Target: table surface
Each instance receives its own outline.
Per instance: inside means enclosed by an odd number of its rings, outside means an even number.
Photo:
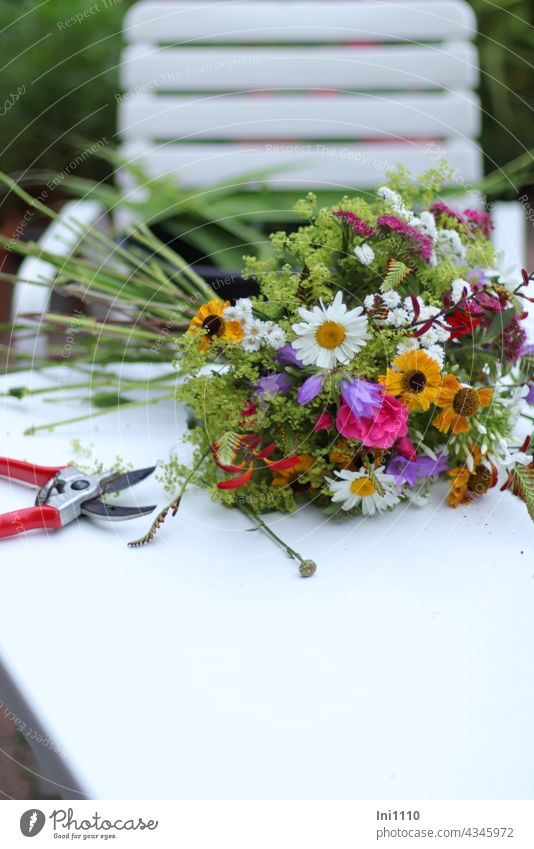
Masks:
[[[446,487],[439,485],[426,508],[405,507],[383,516],[349,522],[328,521],[313,508],[273,519],[277,532],[320,565],[314,579],[300,580],[292,561],[259,532],[249,533],[246,517],[213,504],[203,492],[189,491],[175,519],[168,519],[152,546],[130,551],[125,542],[145,531],[147,520],[111,525],[82,520],[58,532],[38,532],[1,543],[2,608],[0,618],[0,645],[3,670],[63,756],[77,785],[91,798],[214,799],[493,799],[532,799],[534,792],[534,616],[534,532],[524,506],[509,494],[495,491],[468,509],[452,510],[442,503]],[[0,410],[1,454],[46,464],[63,463],[73,457],[72,439],[78,438],[107,464],[119,456],[138,467],[166,458],[171,447],[187,456],[179,438],[184,426],[183,408],[169,402],[144,409],[132,409],[29,437],[21,435],[26,426],[81,414],[78,401],[4,398]],[[2,510],[31,504],[32,490],[0,480]],[[146,481],[122,499],[144,503],[166,500],[159,483]],[[2,378],[2,385],[45,384],[48,378],[20,374]]]

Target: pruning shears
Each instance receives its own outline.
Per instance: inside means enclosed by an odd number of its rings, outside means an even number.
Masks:
[[[134,507],[109,504],[102,500],[103,495],[121,491],[133,486],[146,478],[154,472],[155,466],[124,473],[108,472],[98,475],[89,475],[70,465],[58,467],[44,467],[12,459],[0,457],[0,476],[39,487],[34,506],[0,515],[0,539],[39,529],[56,530],[64,527],[82,516],[111,521],[123,521],[150,514],[156,506]]]

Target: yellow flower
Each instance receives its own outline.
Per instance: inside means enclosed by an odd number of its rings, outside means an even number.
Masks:
[[[286,470],[273,471],[272,487],[285,487],[290,485],[295,482],[298,484],[298,478],[307,472],[315,465],[316,461],[314,457],[307,454],[299,455],[299,462],[291,468]],[[310,488],[307,483],[303,488]]]
[[[442,386],[436,401],[436,405],[443,408],[433,421],[434,426],[443,433],[447,433],[452,428],[453,434],[465,433],[470,430],[469,418],[476,414],[479,409],[486,407],[490,404],[493,396],[493,390],[488,388],[478,390],[462,386],[453,375],[447,375],[443,380]]]
[[[470,446],[470,452],[473,458],[473,466],[472,471],[466,466],[452,468],[447,472],[450,479],[450,490],[447,500],[450,506],[455,507],[468,502],[486,493],[496,482],[496,470],[492,463],[485,464],[479,446]]]
[[[224,318],[224,310],[231,305],[229,301],[222,301],[217,298],[214,298],[201,306],[191,321],[190,325],[190,329],[197,328],[206,331],[203,335],[200,343],[202,350],[206,350],[213,339],[218,338],[236,341],[242,341],[244,334],[243,327],[239,321],[229,321]]]
[[[441,385],[442,378],[439,364],[423,350],[419,349],[401,354],[392,361],[393,368],[387,368],[387,374],[379,377],[379,382],[385,386],[386,393],[399,397],[409,410],[421,409],[428,410],[430,404],[436,401]]]

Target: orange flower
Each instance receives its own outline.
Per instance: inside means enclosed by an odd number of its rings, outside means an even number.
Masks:
[[[229,321],[224,318],[224,310],[231,305],[229,301],[222,301],[217,298],[214,298],[201,306],[191,321],[190,325],[190,329],[196,328],[205,331],[200,342],[201,349],[205,351],[211,342],[216,338],[227,339],[237,341],[242,341],[244,334],[243,327],[239,321]]]
[[[450,490],[447,500],[450,506],[454,507],[467,503],[484,494],[497,483],[497,472],[494,465],[482,456],[479,446],[475,445],[469,449],[473,459],[473,469],[471,470],[466,466],[451,468],[448,473],[450,479]]]
[[[312,456],[308,454],[299,455],[299,462],[288,469],[273,470],[273,474],[272,487],[285,487],[297,482],[299,477],[309,471],[316,463],[316,459]]]
[[[469,432],[470,428],[469,419],[477,413],[479,409],[489,406],[493,396],[493,390],[488,388],[476,390],[470,387],[462,386],[453,374],[444,377],[436,403],[442,410],[433,421],[434,426],[443,433],[447,433],[452,428],[452,432],[456,434]]]

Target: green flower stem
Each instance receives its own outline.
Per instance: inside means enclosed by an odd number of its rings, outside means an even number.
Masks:
[[[137,548],[145,545],[151,542],[168,515],[170,511],[174,517],[177,513],[183,496],[189,484],[198,470],[201,466],[211,450],[211,446],[209,446],[194,465],[184,480],[176,497],[160,511],[152,523],[148,532],[143,536],[128,543],[128,547],[133,548]]]
[[[138,390],[149,391],[159,391],[162,387],[165,388],[164,381],[156,378],[152,381],[132,381],[112,378],[105,380],[98,380],[48,387],[44,387],[37,389],[32,389],[25,387],[16,387],[7,392],[0,393],[0,398],[10,397],[19,398],[23,398],[55,393],[70,392],[74,389],[86,389],[91,390],[97,388],[112,388],[124,391]],[[165,375],[166,379],[175,378],[175,375]],[[152,386],[151,383],[157,383],[157,386]]]
[[[363,456],[363,462],[365,466],[371,480],[380,495],[384,495],[384,490],[382,486],[379,482],[375,473],[375,471],[367,457]]]
[[[120,408],[129,409],[135,407],[146,406],[158,403],[163,400],[174,398],[174,394],[166,394],[151,399],[139,401],[134,401],[116,405],[102,410],[94,411],[88,414],[73,418],[37,426],[33,426],[24,431],[24,435],[33,435],[38,432],[44,430],[52,430],[58,427],[83,421],[94,418],[98,416],[107,415],[114,412]]]
[[[260,516],[256,514],[246,505],[240,503],[237,506],[242,512],[282,548],[286,551],[287,555],[292,559],[296,560],[299,564],[299,570],[302,577],[308,577],[314,574],[317,567],[314,561],[308,559],[304,559],[301,554],[286,543],[266,524]]]

